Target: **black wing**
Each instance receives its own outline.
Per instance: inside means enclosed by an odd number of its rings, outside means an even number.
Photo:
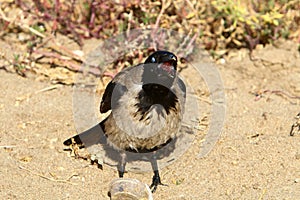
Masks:
[[[101,101],[100,108],[100,112],[103,113],[104,113],[112,109],[112,104],[111,106],[113,92],[116,90],[114,95],[114,101],[116,101],[127,91],[127,87],[124,84],[124,79],[127,79],[129,74],[128,72],[140,66],[135,66],[133,67],[129,67],[125,69],[124,69],[115,76],[113,80],[110,81],[108,85],[107,85]]]
[[[111,110],[111,99],[113,91],[115,87],[116,83],[112,81],[110,81],[106,88],[104,93],[102,99],[100,106],[100,112],[103,113],[107,112],[107,111]]]

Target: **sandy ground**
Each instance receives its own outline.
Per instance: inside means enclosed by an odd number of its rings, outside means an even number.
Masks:
[[[169,186],[161,186],[154,195],[155,199],[296,199],[300,198],[300,133],[292,137],[288,134],[291,126],[295,121],[294,117],[300,112],[300,58],[297,45],[292,42],[287,41],[278,43],[277,47],[269,46],[253,51],[254,60],[250,60],[246,50],[242,50],[231,53],[226,60],[225,64],[218,65],[224,84],[226,96],[226,121],[220,138],[212,151],[206,157],[198,158],[197,156],[202,137],[203,131],[199,133],[192,145],[185,154],[174,163],[161,170],[162,181]],[[109,184],[113,179],[119,177],[114,169],[104,165],[102,170],[95,165],[91,165],[88,161],[71,157],[69,152],[64,150],[63,141],[76,133],[73,119],[72,96],[72,86],[59,86],[51,90],[39,91],[45,88],[52,87],[50,83],[36,81],[32,78],[23,78],[15,74],[10,74],[4,71],[0,71],[0,181],[0,195],[2,199],[109,199],[107,195]],[[124,176],[138,179],[150,185],[152,172],[140,174],[129,172]],[[255,97],[254,92],[261,92],[263,96]],[[196,78],[189,74],[191,79]]]

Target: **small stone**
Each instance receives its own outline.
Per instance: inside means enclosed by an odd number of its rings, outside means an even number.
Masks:
[[[233,166],[234,165],[237,165],[239,163],[236,161],[232,161]]]

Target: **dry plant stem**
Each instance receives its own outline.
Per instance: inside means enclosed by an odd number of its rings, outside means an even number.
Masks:
[[[60,63],[62,66],[72,71],[78,72],[82,72],[82,66],[70,61],[70,58],[63,56],[60,55],[56,53],[44,51],[35,51],[35,53],[40,54],[49,58],[51,58],[51,57],[56,59],[61,60],[62,63]],[[90,73],[93,73],[95,75],[99,75],[100,73],[101,72],[94,71]]]
[[[67,55],[62,58],[61,56],[60,58],[58,57],[56,58],[63,59],[69,59],[67,60],[73,59],[80,62],[83,62],[83,58],[82,57],[75,54],[70,50],[63,46],[59,44],[56,41],[54,37],[55,36],[51,36],[47,38],[43,43],[36,47],[36,51],[35,49],[34,53],[40,53],[42,54],[46,52],[41,53],[38,49],[42,47],[47,43],[51,41],[53,42],[50,44],[50,48],[55,51],[63,55]]]
[[[64,55],[65,54],[75,60],[81,62],[83,62],[83,58],[82,57],[75,54],[71,51],[63,46],[57,43],[53,37],[54,42],[53,40],[53,42],[50,46],[53,50],[58,52]]]
[[[162,3],[162,7],[158,16],[155,23],[154,29],[157,30],[159,27],[159,23],[162,16],[166,8],[166,4],[165,0],[162,0],[161,5]]]
[[[19,166],[19,168],[28,172],[34,175],[38,176],[47,180],[54,181],[54,182],[58,182],[67,183],[73,185],[78,185],[76,184],[75,184],[69,181],[74,175],[75,177],[75,174],[73,174],[68,178],[64,180],[60,179],[56,179],[49,177],[43,175],[35,172],[26,168],[22,166]]]
[[[67,60],[71,60],[71,58],[64,56],[61,55],[57,53],[53,52],[46,51],[40,50],[35,50],[34,53],[39,54],[41,54],[43,56],[50,57],[66,61]]]
[[[22,101],[29,98],[34,95],[39,93],[44,92],[51,90],[56,89],[63,86],[59,85],[52,85],[54,86],[50,86],[34,92],[32,93],[27,94],[20,97],[17,97],[16,100],[18,101]]]
[[[0,148],[5,148],[5,149],[9,148],[13,148],[17,146],[13,145],[1,145]]]
[[[35,50],[34,53],[38,53],[43,55],[47,57],[53,57],[64,61],[73,59],[80,62],[83,62],[83,58],[73,53],[73,52],[66,48],[56,42],[54,36],[51,35],[47,36],[39,32],[25,24],[20,23],[18,22],[14,19],[7,18],[1,8],[0,9],[0,17],[4,20],[10,23],[14,23],[22,29],[24,30],[28,30],[32,33],[40,37],[45,38],[45,41],[36,48],[38,49],[43,46],[50,41],[54,42],[49,46],[51,46],[50,48],[57,52],[58,52],[63,55],[65,54],[68,56],[62,56],[58,54],[44,51]],[[75,71],[79,71],[81,67],[78,65],[69,62],[67,63],[66,63],[69,69]]]
[[[262,94],[267,93],[275,94],[280,95],[280,94],[289,97],[287,98],[296,99],[300,99],[300,97],[298,96],[293,96],[283,91],[279,90],[264,90],[262,93]]]
[[[40,37],[44,38],[47,37],[43,34],[30,27],[26,24],[21,24],[23,23],[18,22],[14,19],[7,18],[1,8],[0,9],[0,14],[1,18],[7,22],[16,24],[18,26],[22,29],[24,30],[28,30],[32,33]]]
[[[191,47],[192,49],[192,46],[196,39],[198,38],[200,30],[198,30],[194,35],[190,41],[186,48],[188,51]]]
[[[191,0],[185,0],[190,8],[191,8],[196,15],[198,15],[197,11],[195,10],[194,5],[189,1]]]
[[[169,4],[167,7],[166,4],[166,0],[162,0],[161,3],[161,9],[159,15],[158,15],[155,23],[154,28],[152,31],[152,38],[156,38],[153,36],[155,36],[159,27],[160,20],[166,8],[170,5],[170,2],[167,3]],[[152,45],[154,48],[156,52],[157,49],[157,45],[155,41],[154,40]]]

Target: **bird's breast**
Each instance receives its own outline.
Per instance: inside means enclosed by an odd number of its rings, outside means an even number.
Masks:
[[[131,94],[128,93],[120,99],[121,102],[117,105],[123,105],[113,110],[107,121],[110,127],[109,131],[105,130],[106,134],[113,145],[121,149],[125,149],[129,148],[134,149],[144,149],[142,148],[150,149],[156,146],[163,144],[175,135],[180,127],[181,115],[180,110],[174,109],[167,112],[163,105],[159,104],[153,104],[145,98],[141,103],[140,98],[132,98]],[[126,98],[128,94],[129,96]]]

